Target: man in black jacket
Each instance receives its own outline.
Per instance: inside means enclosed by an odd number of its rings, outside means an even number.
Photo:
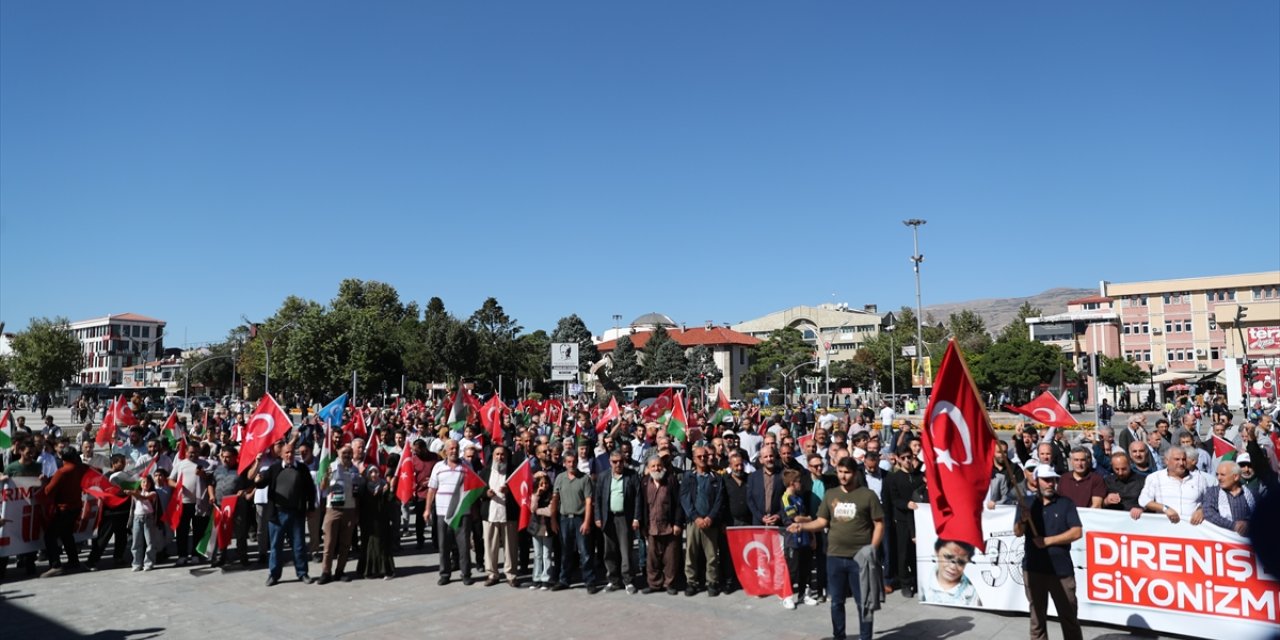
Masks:
[[[916,580],[915,528],[914,513],[918,496],[924,489],[924,476],[920,469],[920,460],[914,455],[899,456],[901,466],[890,474],[885,481],[883,502],[890,508],[894,522],[895,540],[892,546],[897,560],[897,574],[899,586],[906,598],[914,597],[917,585]]]
[[[268,522],[270,549],[268,562],[269,574],[266,584],[269,588],[278,583],[282,572],[281,562],[285,535],[289,536],[297,576],[302,583],[309,584],[314,581],[308,574],[308,558],[305,533],[306,515],[316,508],[316,487],[308,468],[295,458],[293,443],[288,443],[281,450],[281,460],[262,470],[260,464],[255,464],[253,480],[256,487],[268,489],[264,516]],[[257,463],[261,462],[262,454],[258,454]]]
[[[625,589],[628,594],[635,594],[635,570],[630,556],[633,539],[639,528],[640,517],[637,511],[637,499],[640,483],[638,475],[625,465],[622,453],[616,450],[607,452],[609,471],[598,474],[594,487],[595,523],[602,533],[604,541],[603,559],[606,570],[606,591]]]

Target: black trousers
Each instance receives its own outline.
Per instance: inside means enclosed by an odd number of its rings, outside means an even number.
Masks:
[[[897,578],[899,587],[903,589],[909,588],[913,590],[917,588],[916,569],[916,554],[915,545],[912,539],[914,535],[914,522],[895,521],[895,552],[897,560]]]
[[[446,516],[436,514],[435,519],[435,525],[439,533],[439,571],[442,576],[447,577],[451,575],[455,567],[455,552],[458,568],[463,578],[471,577],[471,515],[463,516],[460,526],[455,530],[450,527]]]
[[[96,564],[102,556],[109,541],[114,540],[112,558],[118,564],[127,559],[127,540],[129,528],[128,516],[129,512],[127,506],[125,509],[105,512],[99,525],[97,534],[93,541],[88,558],[89,565]]]
[[[610,584],[621,586],[633,585],[635,581],[635,567],[631,559],[632,542],[635,536],[631,526],[631,520],[624,514],[612,514],[605,519],[602,532],[603,542],[603,560],[607,579]]]
[[[182,507],[181,518],[176,534],[177,548],[177,556],[182,557],[195,555],[194,546],[205,531],[210,519],[210,515],[197,515],[195,503],[184,503]],[[181,499],[175,495],[172,499]],[[192,536],[193,528],[196,535]]]
[[[55,512],[48,525],[44,538],[46,553],[51,568],[61,567],[61,554],[65,550],[68,566],[74,568],[79,567],[78,551],[74,537],[75,524],[79,514],[79,510],[60,510]]]

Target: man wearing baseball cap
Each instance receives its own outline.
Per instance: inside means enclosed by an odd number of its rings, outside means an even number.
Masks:
[[[1048,640],[1046,624],[1048,600],[1052,596],[1063,631],[1064,640],[1082,640],[1082,632],[1077,613],[1075,574],[1070,555],[1070,544],[1082,537],[1082,525],[1075,503],[1058,495],[1059,474],[1049,465],[1041,464],[1034,469],[1038,497],[1026,511],[1020,504],[1014,528],[1015,536],[1025,537],[1023,566],[1025,591],[1030,603],[1030,640]]]

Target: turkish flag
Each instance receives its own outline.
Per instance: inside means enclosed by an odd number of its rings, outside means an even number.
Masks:
[[[239,498],[236,494],[224,498],[214,511],[215,533],[215,540],[216,548],[220,550],[226,550],[230,545],[234,528],[234,516]]]
[[[922,448],[926,463],[925,472],[936,531],[939,538],[968,543],[985,552],[985,546],[981,523],[983,507],[991,476],[996,438],[984,406],[954,340],[949,340],[925,415],[922,433]]]
[[[176,532],[180,524],[182,511],[182,475],[178,474],[175,480],[176,484],[170,496],[169,501],[161,517],[161,523],[168,525],[171,531]]]
[[[1027,404],[1019,407],[1004,405],[1011,411],[1028,417],[1035,421],[1050,427],[1069,427],[1079,424],[1052,394],[1045,392]]]
[[[353,412],[353,418],[350,424],[350,431],[357,437],[363,439],[367,439],[369,433],[363,410],[358,409]]]
[[[642,418],[647,422],[656,422],[667,412],[671,410],[674,400],[674,389],[669,388],[658,396],[655,401],[641,411]]]
[[[396,496],[404,505],[413,502],[416,479],[414,465],[409,461],[413,454],[408,452],[402,454],[396,474]]]
[[[808,443],[814,439],[814,433],[808,433],[810,434],[803,435],[797,438],[797,448],[803,452]]]
[[[610,402],[606,410],[602,412],[596,423],[595,429],[597,433],[603,433],[608,427],[610,421],[617,419],[620,415],[620,410],[615,397],[611,398]]]
[[[108,446],[114,443],[116,435],[116,427],[112,412],[108,412],[103,421],[95,437],[95,444],[98,446]]]
[[[793,592],[783,548],[782,530],[774,527],[756,526],[726,527],[727,542],[735,571],[744,591],[751,596],[776,595],[782,598],[792,597]]]
[[[259,402],[253,414],[247,422],[244,441],[240,454],[239,470],[240,474],[255,464],[257,456],[268,449],[272,444],[282,439],[292,426],[291,418],[280,407],[270,395],[266,394]]]
[[[532,512],[532,475],[528,458],[507,478],[507,487],[513,497],[520,506],[520,512],[518,529],[523,530],[529,525]]]
[[[137,426],[139,422],[129,406],[129,405],[122,394],[112,405],[111,412],[113,422],[116,427]]]
[[[549,400],[544,403],[546,411],[546,418],[549,423],[556,426],[562,426],[564,410],[561,400]]]
[[[491,435],[495,443],[501,443],[503,439],[502,422],[503,415],[509,410],[496,394],[485,403],[479,412],[480,418],[484,427]]]
[[[123,495],[120,487],[113,484],[97,469],[88,466],[81,479],[81,491],[96,498],[109,508],[117,508],[122,506],[130,499]]]

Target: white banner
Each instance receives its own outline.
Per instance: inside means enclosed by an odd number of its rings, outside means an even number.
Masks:
[[[43,540],[45,521],[41,501],[44,497],[40,490],[40,483],[37,478],[23,477],[11,477],[0,485],[0,557],[9,557],[45,549]],[[91,538],[96,527],[99,507],[97,501],[84,496],[89,507],[88,513],[75,537],[76,541],[82,543]]]
[[[1075,568],[1080,621],[1092,621],[1165,632],[1239,639],[1270,638],[1280,621],[1280,582],[1263,574],[1248,541],[1234,533],[1209,524],[1170,523],[1163,515],[1147,514],[1135,522],[1126,512],[1080,509],[1084,537],[1071,546],[1071,558]],[[983,512],[986,553],[977,552],[963,565],[965,550],[952,543],[935,549],[937,538],[930,510],[924,505],[917,512],[917,571],[920,599],[929,604],[1028,612],[1021,570],[1024,539],[1013,537],[1014,507],[1004,506]],[[1212,625],[1213,634],[1203,632]]]

